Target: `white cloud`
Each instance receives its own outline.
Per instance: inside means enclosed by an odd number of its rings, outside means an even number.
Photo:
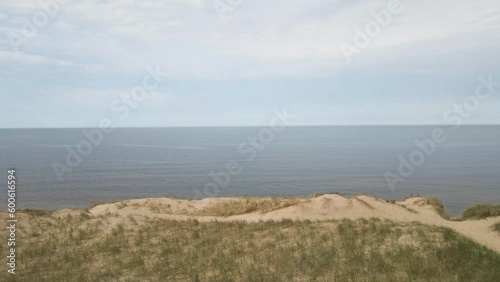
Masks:
[[[39,55],[35,55],[22,52],[4,51],[0,51],[0,61],[7,61],[16,63],[37,64],[46,64],[50,62],[50,61],[47,57]]]
[[[63,87],[52,87],[41,90],[40,97],[45,100],[56,101],[59,103],[68,103],[72,105],[83,105],[92,106],[100,108],[110,108],[111,103],[115,100],[121,100],[122,95],[130,95],[131,88],[115,89],[76,88]],[[178,103],[179,98],[165,93],[153,92],[149,92],[149,94],[144,102],[145,104],[158,103],[173,105],[174,103]]]
[[[51,65],[63,68],[68,68],[81,67],[81,65],[70,61],[57,59],[45,56],[18,51],[19,52],[9,51],[0,51],[0,61],[13,63],[17,64],[38,65]]]
[[[339,43],[352,41],[355,26],[362,27],[372,19],[371,13],[387,7],[387,0],[349,2],[325,0],[253,1],[243,1],[225,22],[220,21],[212,5],[212,1],[194,0],[104,1],[91,0],[87,1],[73,1],[62,8],[60,15],[45,28],[36,39],[29,42],[28,51],[40,56],[18,55],[17,62],[38,64],[45,61],[41,56],[57,54],[66,59],[55,62],[58,67],[79,66],[69,61],[82,62],[82,71],[98,70],[104,73],[126,74],[140,70],[149,65],[158,64],[167,67],[174,77],[212,79],[220,79],[254,77],[321,75],[352,69],[378,68],[382,65],[407,69],[411,65],[418,69],[442,71],[456,70],[455,62],[459,62],[473,69],[481,67],[487,59],[478,59],[474,55],[488,56],[491,50],[500,49],[500,2],[493,0],[439,2],[428,0],[416,1],[400,0],[404,7],[403,13],[394,16],[391,24],[382,30],[380,35],[348,65],[339,48]],[[3,3],[4,11],[24,11],[28,14],[38,7],[25,1]],[[480,44],[476,41],[486,36],[491,39]],[[2,28],[20,28],[18,24],[11,24]],[[426,65],[416,66],[423,62],[430,62]],[[4,50],[3,59],[8,57]],[[397,58],[405,58],[401,63]]]

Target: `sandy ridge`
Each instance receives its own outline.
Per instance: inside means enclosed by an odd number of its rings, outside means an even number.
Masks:
[[[500,217],[495,217],[479,220],[453,221],[447,220],[440,216],[432,205],[426,204],[423,198],[418,197],[410,198],[400,202],[390,203],[378,198],[363,195],[350,198],[335,194],[328,194],[313,198],[305,198],[298,200],[293,205],[264,213],[258,211],[230,216],[207,216],[205,212],[219,205],[243,205],[247,198],[208,198],[200,200],[190,200],[166,198],[135,199],[114,203],[98,205],[89,210],[90,214],[94,216],[113,214],[121,218],[132,216],[140,216],[152,218],[160,218],[174,220],[184,220],[195,219],[203,222],[216,220],[221,221],[241,221],[252,222],[289,219],[294,220],[314,220],[374,218],[387,219],[402,222],[410,222],[415,221],[425,224],[448,227],[500,253],[500,234],[490,228],[493,224],[500,221]],[[54,216],[61,216],[74,210],[58,211]],[[269,198],[252,198],[256,201],[272,200]]]

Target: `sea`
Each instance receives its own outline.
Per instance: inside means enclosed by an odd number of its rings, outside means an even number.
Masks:
[[[0,201],[7,207],[7,183],[8,169],[16,170],[16,203],[19,208],[45,209],[86,208],[94,203],[132,198],[167,197],[195,198],[233,196],[309,196],[315,193],[338,192],[347,195],[362,193],[398,200],[409,194],[417,193],[442,200],[451,215],[457,215],[468,206],[478,203],[500,203],[500,126],[471,126],[453,127],[437,126],[332,126],[290,127],[278,129],[263,127],[145,128],[117,128],[110,132],[103,132],[99,129],[0,129],[0,187],[5,191],[0,194]]]

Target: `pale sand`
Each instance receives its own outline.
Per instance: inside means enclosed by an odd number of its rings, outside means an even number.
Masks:
[[[500,234],[490,228],[493,224],[500,221],[500,217],[495,217],[479,220],[453,221],[444,219],[436,212],[434,206],[422,204],[423,198],[415,197],[393,204],[380,199],[364,195],[348,198],[334,194],[329,194],[313,198],[304,198],[294,205],[266,213],[256,212],[225,217],[221,216],[202,216],[203,210],[222,203],[240,203],[246,200],[245,198],[209,198],[201,200],[186,200],[167,198],[157,198],[130,200],[114,203],[99,205],[89,210],[90,214],[97,216],[110,213],[115,214],[120,218],[124,218],[128,216],[136,216],[177,220],[184,220],[195,219],[202,222],[217,220],[218,221],[241,221],[252,222],[289,219],[294,220],[314,220],[376,218],[404,222],[410,222],[414,221],[426,224],[448,227],[500,253]],[[72,209],[56,213],[56,216],[61,216],[67,213],[73,213]],[[266,200],[266,198],[251,198],[259,200]]]

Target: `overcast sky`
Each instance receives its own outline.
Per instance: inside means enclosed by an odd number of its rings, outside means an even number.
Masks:
[[[293,125],[412,124],[443,124],[443,112],[473,94],[480,76],[493,75],[494,81],[500,81],[500,0],[461,1],[401,0],[401,7],[366,47],[360,49],[347,60],[340,46],[344,43],[355,46],[356,28],[363,29],[374,19],[373,13],[387,10],[389,0],[279,0],[275,1],[253,0],[221,0],[214,6],[213,0],[87,0],[83,1],[69,0],[47,16],[36,0],[0,0],[0,128],[33,127],[97,127],[102,118],[113,118],[118,126],[241,126],[267,124],[275,109],[286,107],[296,116]],[[123,120],[112,108],[112,103],[141,84],[149,68],[157,68],[170,75]],[[466,122],[472,124],[500,124],[500,86],[497,92],[482,103]],[[30,24],[37,24],[35,33],[27,29]],[[225,3],[237,3],[229,9]],[[56,0],[43,0],[50,4]]]

